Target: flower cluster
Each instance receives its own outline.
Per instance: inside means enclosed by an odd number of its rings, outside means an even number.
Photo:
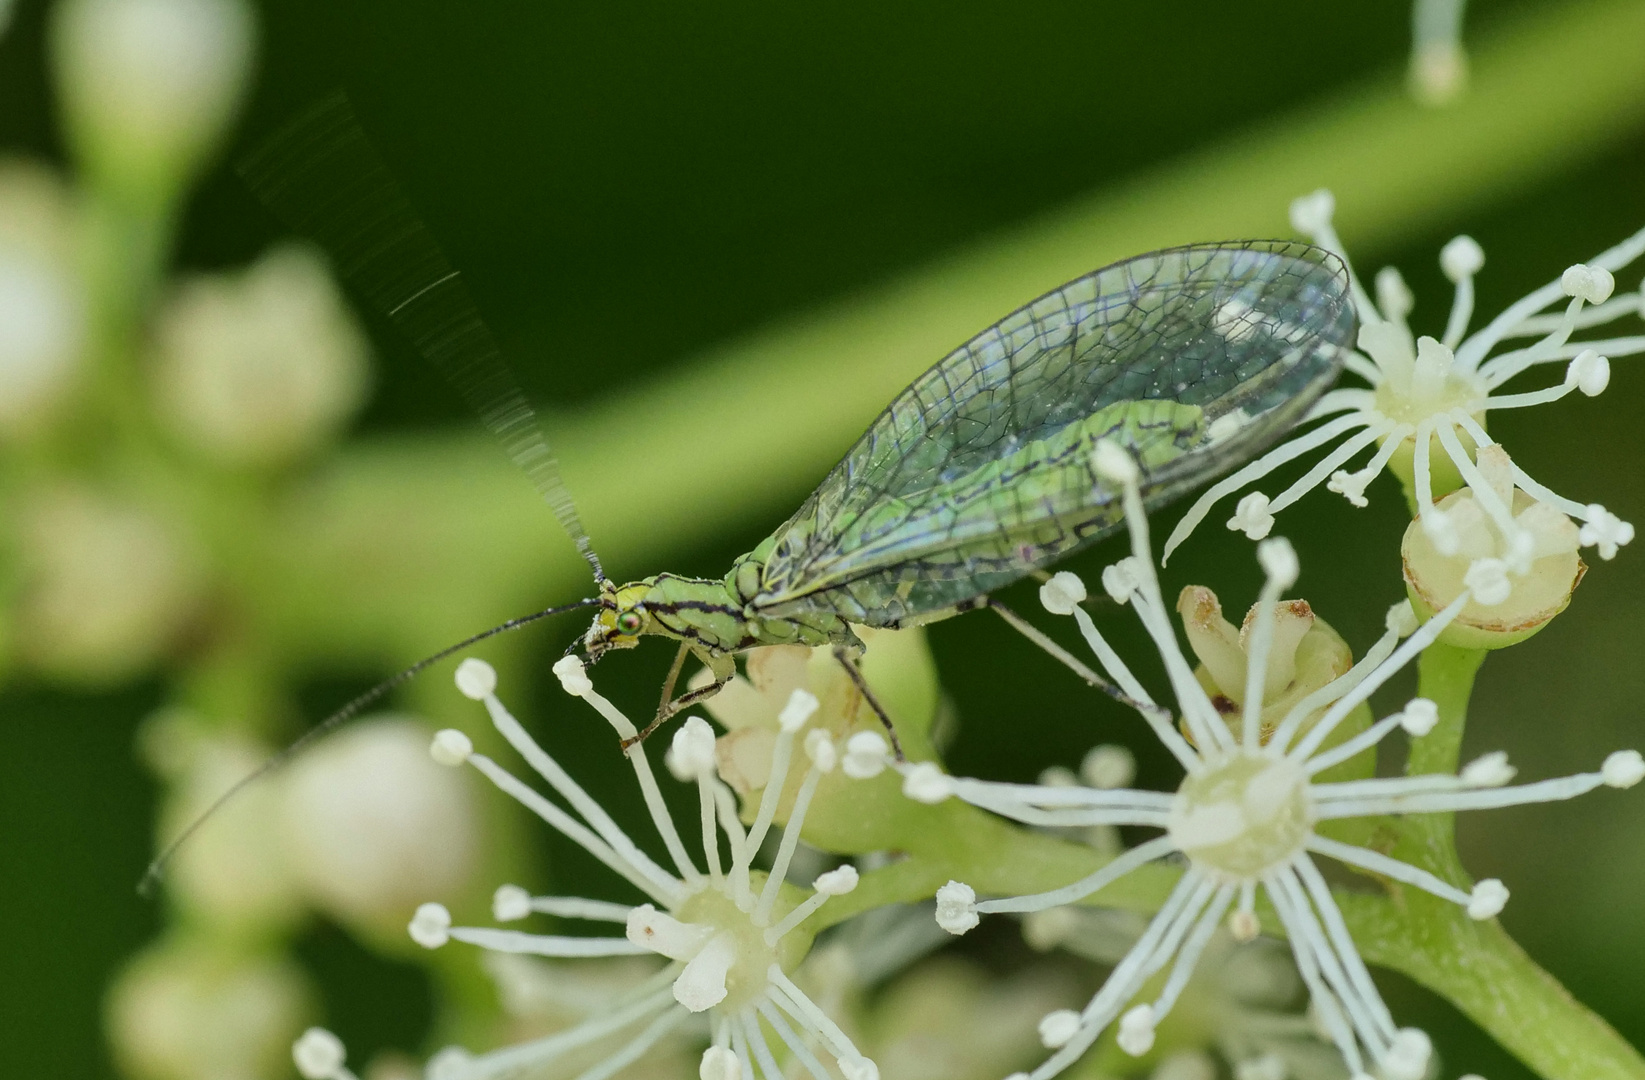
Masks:
[[[1389,634],[1345,674],[1292,705],[1269,734],[1262,720],[1280,597],[1299,575],[1296,556],[1285,540],[1266,540],[1257,551],[1266,579],[1252,630],[1237,723],[1225,718],[1187,661],[1170,624],[1153,565],[1136,468],[1124,455],[1099,454],[1098,468],[1123,486],[1134,555],[1104,572],[1103,585],[1112,599],[1133,607],[1163,659],[1180,711],[1180,729],[1118,657],[1080,606],[1086,591],[1077,576],[1059,572],[1042,589],[1042,600],[1052,613],[1073,614],[1107,674],[1182,766],[1187,776],[1174,793],[1079,785],[1024,785],[951,777],[930,762],[902,765],[905,794],[927,804],[955,798],[1026,824],[1064,826],[1127,825],[1161,830],[1161,835],[1132,848],[1082,879],[1046,893],[981,900],[969,886],[953,880],[938,892],[937,921],[951,933],[964,934],[986,913],[1040,911],[1092,898],[1124,875],[1158,859],[1181,859],[1182,875],[1147,928],[1084,1009],[1053,1012],[1039,1026],[1044,1044],[1055,1052],[1027,1077],[1045,1080],[1071,1065],[1117,1020],[1120,1049],[1137,1056],[1152,1050],[1157,1026],[1172,1009],[1221,925],[1242,942],[1259,934],[1258,893],[1263,893],[1288,938],[1320,1022],[1356,1077],[1376,1067],[1387,1080],[1423,1080],[1432,1048],[1422,1030],[1397,1025],[1374,984],[1314,856],[1324,856],[1392,883],[1417,888],[1461,906],[1472,920],[1492,919],[1505,905],[1509,890],[1494,878],[1464,888],[1414,864],[1330,836],[1333,822],[1376,816],[1478,809],[1568,799],[1602,786],[1627,788],[1645,778],[1645,761],[1636,750],[1614,752],[1596,772],[1510,787],[1515,771],[1500,753],[1487,754],[1453,774],[1324,782],[1321,773],[1361,756],[1397,728],[1420,739],[1441,719],[1435,702],[1419,698],[1349,738],[1331,742],[1339,727],[1371,694],[1431,643],[1469,600],[1466,592],[1421,627],[1406,603],[1389,612]],[[1154,1001],[1131,1004],[1151,978],[1170,968]]]
[[[1466,334],[1474,309],[1474,278],[1485,262],[1481,246],[1465,235],[1451,240],[1441,252],[1440,265],[1455,287],[1453,306],[1441,337],[1414,336],[1407,322],[1413,296],[1396,269],[1386,267],[1376,275],[1374,303],[1357,277],[1352,278],[1353,300],[1360,319],[1359,353],[1349,355],[1348,368],[1368,386],[1330,390],[1306,418],[1323,422],[1214,484],[1193,505],[1165,542],[1166,559],[1219,501],[1291,461],[1325,447],[1333,447],[1304,476],[1274,498],[1253,490],[1242,497],[1228,526],[1258,540],[1269,534],[1276,514],[1322,483],[1357,506],[1365,506],[1368,483],[1387,468],[1400,475],[1425,532],[1439,551],[1450,556],[1464,550],[1469,522],[1435,500],[1465,483],[1471,489],[1481,523],[1497,532],[1483,577],[1525,576],[1539,546],[1538,530],[1484,476],[1473,454],[1494,443],[1485,428],[1489,412],[1547,404],[1574,392],[1595,397],[1609,385],[1609,358],[1645,352],[1645,334],[1573,342],[1575,333],[1645,312],[1640,291],[1614,295],[1614,274],[1645,252],[1644,229],[1587,262],[1569,267],[1557,280],[1516,301],[1473,335]],[[1634,528],[1597,503],[1583,504],[1558,495],[1508,461],[1513,485],[1550,509],[1580,522],[1580,542],[1608,560],[1633,538]],[[1334,199],[1324,190],[1294,201],[1290,212],[1295,229],[1347,260],[1332,223]],[[1556,363],[1567,366],[1558,385],[1517,393],[1500,392],[1506,383],[1534,367]],[[1374,445],[1369,462],[1352,472],[1344,466]],[[1491,355],[1505,341],[1529,338],[1530,344]],[[1564,311],[1547,311],[1563,300]]]
[[[545,1038],[480,1054],[449,1047],[428,1063],[429,1080],[489,1080],[547,1066],[599,1047],[611,1048],[581,1075],[588,1080],[614,1075],[675,1031],[705,1029],[711,1043],[701,1058],[700,1074],[709,1080],[785,1076],[778,1059],[797,1061],[815,1080],[829,1080],[826,1056],[847,1080],[875,1080],[879,1070],[789,976],[810,943],[802,924],[830,898],[855,889],[858,871],[848,864],[818,874],[807,897],[786,882],[810,801],[821,778],[839,765],[839,753],[826,730],[803,730],[818,708],[816,697],[795,689],[779,719],[758,807],[745,830],[734,794],[717,773],[715,734],[704,719],[690,718],[676,730],[669,756],[670,771],[697,787],[702,862],[695,861],[666,807],[643,744],[633,747],[628,756],[669,866],[650,857],[518,722],[495,695],[496,676],[488,665],[471,658],[458,668],[458,685],[467,696],[483,702],[495,727],[569,809],[544,796],[474,748],[468,737],[451,728],[437,733],[431,752],[441,764],[469,766],[628,881],[649,901],[635,905],[565,896],[534,896],[512,884],[497,889],[492,912],[498,921],[516,921],[533,913],[620,925],[622,936],[567,936],[454,925],[445,906],[422,904],[409,926],[415,942],[436,949],[453,939],[496,952],[555,957],[662,956],[671,963],[621,996],[607,1012]],[[595,689],[574,655],[555,666],[565,690],[593,705],[623,739],[635,735],[636,727]],[[756,871],[753,863],[772,830],[797,750],[807,764],[768,872]],[[305,1076],[338,1077],[343,1061],[324,1034],[309,1034],[293,1051]]]

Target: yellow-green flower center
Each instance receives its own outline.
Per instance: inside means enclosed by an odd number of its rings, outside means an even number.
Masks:
[[[1276,760],[1263,754],[1236,753],[1230,757],[1210,763],[1210,768],[1187,777],[1177,792],[1168,827],[1170,837],[1198,868],[1222,880],[1240,882],[1253,880],[1300,852],[1313,824],[1312,804],[1308,794],[1308,777],[1302,766],[1287,759]]]

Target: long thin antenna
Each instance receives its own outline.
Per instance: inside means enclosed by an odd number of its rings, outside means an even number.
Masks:
[[[425,669],[476,643],[553,615],[598,605],[598,598],[588,598],[572,604],[555,607],[513,619],[471,636],[420,660],[354,698],[231,786],[171,840],[149,865],[138,885],[139,895],[150,897],[172,858],[196,831],[243,790],[280,767],[305,748],[338,728],[389,691],[404,683]]]
[[[415,348],[439,370],[502,443],[507,453],[526,473],[601,584],[606,578],[547,438],[464,283],[366,137],[346,96],[337,91],[277,131],[238,164],[239,172],[258,199],[294,229],[315,238],[336,262],[340,273],[405,334]]]

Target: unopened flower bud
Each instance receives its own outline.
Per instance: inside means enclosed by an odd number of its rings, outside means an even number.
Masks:
[[[291,867],[316,905],[342,921],[381,927],[395,924],[417,900],[430,895],[451,895],[460,889],[477,861],[479,822],[466,776],[430,760],[427,730],[411,720],[383,718],[359,724],[324,741],[291,765],[285,779],[282,824]]]
[[[161,313],[155,332],[157,347],[154,374],[158,408],[178,437],[192,448],[229,466],[260,467],[282,464],[303,455],[334,435],[363,401],[367,379],[367,347],[320,257],[306,247],[287,246],[274,249],[242,273],[197,277],[184,283]]]
[[[72,143],[78,155],[99,186],[128,201],[164,206],[199,168],[222,136],[244,90],[253,52],[254,14],[245,0],[69,0],[56,8],[52,43],[55,72]]]
[[[0,162],[0,437],[26,436],[46,426],[73,385],[81,357],[84,334],[84,295],[74,264],[74,224],[66,191],[55,177],[39,166],[17,162]]]

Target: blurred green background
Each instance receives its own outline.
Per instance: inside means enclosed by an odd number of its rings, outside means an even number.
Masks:
[[[1538,103],[1595,74],[1562,60],[1431,115],[1402,96],[1409,12],[1390,3],[1106,4],[558,5],[268,1],[255,86],[226,161],[331,88],[346,87],[371,134],[460,268],[549,425],[609,571],[619,580],[663,569],[716,575],[785,517],[898,386],[960,337],[1080,269],[1171,242],[1285,231],[1285,200],[1326,182],[1339,190],[1338,225],[1362,273],[1395,262],[1414,285],[1418,324],[1436,330],[1450,302],[1437,248],[1465,231],[1486,249],[1478,310],[1486,315],[1645,224],[1645,81],[1622,72],[1585,119],[1547,121]],[[312,719],[376,675],[499,618],[579,595],[586,585],[551,519],[432,373],[371,319],[376,391],[348,446],[310,477],[309,583],[290,598],[283,645],[304,674],[299,701]],[[114,1076],[100,1030],[106,979],[161,926],[163,908],[133,892],[151,848],[157,789],[133,752],[134,731],[171,688],[163,671],[91,692],[12,671],[0,696],[0,1057],[8,1076]],[[1515,890],[1502,921],[1535,958],[1636,1044],[1645,1043],[1645,801],[1606,791],[1579,802],[1464,817],[1460,837],[1468,869]],[[1569,612],[1533,641],[1486,663],[1464,755],[1501,747],[1532,778],[1585,769],[1614,747],[1641,742],[1641,552],[1593,567]],[[1127,722],[989,617],[936,625],[929,635],[961,725],[951,767],[1024,780],[1105,740],[1138,748],[1144,784],[1169,782],[1167,763]],[[1493,430],[1532,474],[1563,493],[1645,521],[1645,370],[1621,359],[1605,395],[1493,418]],[[1303,556],[1299,593],[1360,649],[1400,594],[1396,543],[1407,519],[1391,480],[1380,480],[1363,512],[1321,491],[1279,520]],[[362,1061],[383,1046],[420,1050],[433,1006],[420,969],[376,956],[335,927],[315,923],[298,949],[322,989],[325,1017]],[[45,4],[23,2],[0,48],[0,147],[61,159],[44,47]],[[536,730],[588,775],[621,764],[590,717],[559,708],[543,680],[575,626],[564,620],[496,649]],[[282,234],[224,165],[189,200],[176,258],[184,268],[240,265]],[[1522,60],[1565,26],[1628,22],[1626,3],[1502,1],[1470,5],[1467,40],[1476,52],[1508,39]],[[1386,980],[1395,1013],[1432,1030],[1449,1074],[1527,1075],[1464,1021],[1400,979]],[[1207,527],[1170,566],[1165,586],[1204,582],[1242,611],[1258,581],[1244,538]],[[643,710],[672,651],[660,644],[602,666],[603,690]],[[374,543],[410,552],[367,576],[323,554]],[[1595,68],[1645,62],[1645,35],[1614,47]],[[1118,554],[1108,543],[1070,566],[1090,576]],[[1332,143],[1330,131],[1381,132],[1386,143]],[[327,509],[347,502],[359,517],[334,524]]]

